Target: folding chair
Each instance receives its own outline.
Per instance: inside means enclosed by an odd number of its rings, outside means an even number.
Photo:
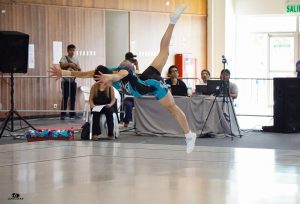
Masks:
[[[88,121],[89,109],[89,99],[90,91],[90,87],[86,86],[81,86],[80,89],[81,90],[83,94],[84,107],[83,118],[81,119]]]

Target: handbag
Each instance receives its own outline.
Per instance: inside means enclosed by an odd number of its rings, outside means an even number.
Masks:
[[[82,128],[81,135],[81,140],[89,140],[90,128],[90,124],[89,122],[85,122],[83,126],[80,128]]]

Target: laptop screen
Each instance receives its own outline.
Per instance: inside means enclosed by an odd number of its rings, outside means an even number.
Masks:
[[[196,92],[196,94],[203,95],[207,95],[208,93],[207,89],[207,85],[197,85],[195,86]]]
[[[217,80],[208,80],[207,85],[207,92],[210,94],[219,95],[221,94],[222,96],[227,95],[228,95],[228,91],[227,94],[225,94],[226,92],[226,86],[228,89],[229,81]]]
[[[171,91],[172,95],[181,96],[187,96],[187,90],[186,86],[175,85],[171,85]]]

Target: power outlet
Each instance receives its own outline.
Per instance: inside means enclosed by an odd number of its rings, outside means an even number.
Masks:
[[[53,104],[53,109],[57,109],[57,104]]]

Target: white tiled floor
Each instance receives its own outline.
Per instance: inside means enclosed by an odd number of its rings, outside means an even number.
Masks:
[[[197,146],[192,154],[188,155],[185,152],[185,147],[176,145],[138,144],[105,142],[50,142],[43,142],[0,145],[0,204],[11,203],[49,204],[68,203],[135,204],[158,204],[162,203],[195,204],[288,204],[300,203],[299,189],[300,185],[300,151],[288,151],[284,150],[207,147]],[[11,200],[13,193],[19,193],[22,200]]]

